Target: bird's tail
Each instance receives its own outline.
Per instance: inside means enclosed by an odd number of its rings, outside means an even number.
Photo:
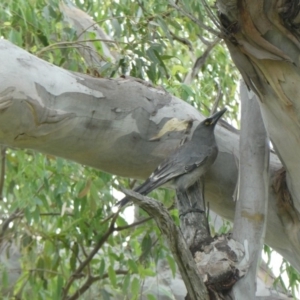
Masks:
[[[123,207],[124,206],[129,202],[129,198],[127,196],[125,197],[116,203],[116,206]]]
[[[155,187],[151,186],[151,182],[148,180],[146,180],[143,184],[134,189],[134,191],[141,194],[142,195],[146,195],[152,191]],[[131,199],[127,196],[124,197],[124,198],[117,202],[116,206],[122,207],[126,205],[130,200]]]

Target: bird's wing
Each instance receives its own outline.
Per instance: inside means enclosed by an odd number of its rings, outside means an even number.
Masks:
[[[180,161],[172,159],[167,159],[160,164],[157,168],[143,184],[134,189],[135,191],[143,195],[146,195],[155,189],[159,187],[172,179],[184,174],[191,172],[195,169],[201,166],[207,160],[207,156],[202,158],[198,156],[196,157],[191,156],[186,158],[182,157]],[[129,198],[125,197],[116,204],[119,206],[124,206],[129,202]]]
[[[186,155],[182,155],[180,147],[175,153],[166,159],[159,165],[145,182],[141,185],[136,188],[135,187],[135,191],[143,195],[146,195],[155,189],[166,183],[171,180],[177,177],[191,172],[205,163],[209,156],[203,156],[195,154]],[[122,206],[129,202],[129,198],[125,197],[125,198],[118,202],[117,205]]]
[[[193,159],[193,156],[190,161],[185,167],[185,169],[186,173],[190,173],[191,172],[195,169],[199,167],[207,161],[208,157],[209,156],[204,157],[199,158],[198,156],[198,159],[196,158]]]
[[[157,168],[151,175],[148,180],[154,185],[153,189],[171,180],[172,179],[182,175],[186,173],[190,173],[201,165],[207,160],[207,156],[188,156],[175,155],[177,156],[172,156],[164,161]]]

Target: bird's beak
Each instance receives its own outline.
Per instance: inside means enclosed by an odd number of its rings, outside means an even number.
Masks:
[[[215,114],[210,117],[212,121],[211,120],[211,125],[215,125],[222,116],[227,110],[225,107],[224,109],[220,111],[215,113]]]

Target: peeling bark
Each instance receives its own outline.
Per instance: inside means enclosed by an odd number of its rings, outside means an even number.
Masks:
[[[287,210],[278,209],[277,213],[280,219],[284,221],[284,231],[279,235],[286,235],[294,246],[295,255],[299,256],[300,242],[300,220],[299,216],[300,208],[300,186],[299,182],[300,174],[299,154],[300,140],[300,101],[299,97],[300,91],[300,60],[299,1],[267,0],[244,0],[230,1],[227,6],[225,1],[218,0],[216,4],[220,4],[220,19],[224,38],[233,60],[240,71],[246,83],[259,97],[260,108],[266,129],[278,156],[286,171],[286,184],[292,203],[289,207],[290,211],[287,215]]]
[[[187,244],[192,254],[193,255],[204,246],[210,244],[213,240],[210,234],[208,219],[206,213],[205,203],[203,189],[203,182],[200,180],[193,185],[184,193],[177,192],[177,206],[179,214],[180,220],[180,227]]]

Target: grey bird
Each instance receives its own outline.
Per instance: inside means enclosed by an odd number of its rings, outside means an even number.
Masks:
[[[196,182],[209,168],[214,162],[218,153],[218,148],[215,140],[214,129],[217,122],[226,111],[226,108],[205,119],[199,124],[194,131],[191,140],[179,147],[157,167],[147,180],[133,191],[146,195],[157,188],[168,182],[172,184],[178,192],[183,192]],[[122,207],[131,200],[127,197],[125,197],[116,204]]]

